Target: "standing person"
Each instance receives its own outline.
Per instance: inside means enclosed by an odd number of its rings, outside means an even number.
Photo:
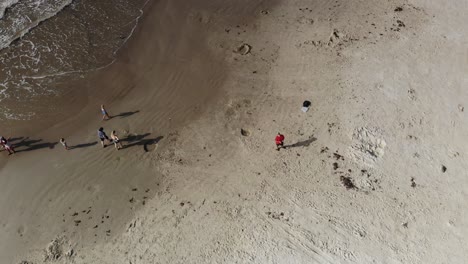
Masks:
[[[123,148],[122,144],[121,144],[120,140],[117,135],[115,130],[113,130],[111,134],[111,138],[114,143],[116,149],[118,150]]]
[[[104,143],[105,139],[106,140],[110,143],[111,143],[109,139],[109,138],[104,131],[104,130],[101,126],[98,131],[98,137],[100,138],[101,142],[103,148],[107,146]]]
[[[4,148],[5,149],[8,151],[9,155],[16,153],[15,152],[15,151],[11,144],[10,144],[6,138],[2,137],[0,137],[0,143]]]
[[[70,149],[67,144],[64,138],[62,138],[61,137],[60,142],[66,150],[69,150]]]
[[[284,148],[284,142],[285,136],[280,133],[279,132],[275,138],[275,140],[277,151],[278,151],[282,148]]]
[[[3,149],[5,149],[4,144],[5,143],[8,141],[2,136],[0,136],[0,147],[1,145]]]
[[[103,114],[102,120],[109,120],[110,118],[109,114],[108,114],[107,110],[106,110],[104,105],[101,105],[101,110],[102,116]]]

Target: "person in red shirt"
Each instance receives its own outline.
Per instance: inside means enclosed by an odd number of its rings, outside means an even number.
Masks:
[[[277,149],[278,152],[281,148],[284,148],[284,142],[285,136],[280,133],[279,132],[275,138],[275,141]]]

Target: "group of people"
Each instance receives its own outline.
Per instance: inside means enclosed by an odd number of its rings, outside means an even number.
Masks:
[[[101,142],[102,148],[106,147],[105,143],[103,143],[107,140],[110,144],[114,143],[115,148],[118,150],[123,148],[123,147],[117,134],[115,130],[113,130],[111,134],[110,139],[109,138],[104,131],[104,127],[100,127],[98,130],[98,136]],[[104,105],[101,105],[101,110],[102,116],[103,114],[102,120],[108,120],[111,118],[106,109]]]
[[[115,130],[113,130],[109,138],[105,132],[103,127],[100,127],[97,132],[99,138],[101,142],[101,144],[103,148],[107,146],[105,143],[106,140],[109,144],[113,143],[116,149],[119,150],[123,148],[123,146]],[[105,108],[105,106],[101,105],[102,120],[109,120],[111,117]],[[64,138],[60,138],[60,142],[62,145],[66,150],[70,150],[71,149],[68,145]]]
[[[116,149],[119,150],[123,148],[121,141],[117,134],[115,130],[112,131],[110,137],[106,134],[103,127],[100,127],[97,132],[98,138],[100,139],[102,147],[104,148],[108,145],[105,144],[106,140],[109,144],[113,143]],[[10,155],[15,153],[13,146],[9,142],[9,140],[2,136],[0,136],[0,144],[3,149],[7,150]],[[284,148],[284,141],[285,137],[279,132],[275,138],[276,150],[278,151],[282,148]],[[101,105],[102,120],[109,120],[111,117],[107,111],[104,105]],[[67,151],[71,149],[66,142],[65,138],[60,138],[60,142]]]
[[[102,147],[106,147],[105,142],[106,141],[110,142],[108,143],[110,144],[114,143],[115,148],[118,150],[123,148],[123,147],[117,134],[115,130],[113,130],[109,138],[105,132],[103,127],[100,127],[97,132],[98,132],[98,136],[101,142]]]

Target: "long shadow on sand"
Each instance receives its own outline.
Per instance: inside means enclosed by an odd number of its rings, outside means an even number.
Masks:
[[[86,143],[79,144],[72,146],[70,146],[70,149],[84,148],[93,146],[99,143],[96,141],[88,143]]]
[[[155,138],[151,139],[145,138],[152,134],[150,133],[144,133],[146,134],[138,135],[132,135],[125,138],[120,141],[124,142],[128,142],[124,145],[124,148],[127,148],[135,146],[142,146],[146,153],[147,152],[149,151],[148,148],[149,145],[155,144],[157,143],[164,138],[163,136],[159,136]]]
[[[119,117],[121,118],[125,118],[140,112],[139,110],[135,110],[137,111],[123,112],[122,113],[115,115],[111,116],[111,119]]]
[[[10,142],[14,142],[15,141],[24,139],[24,137],[18,137],[14,138],[9,138],[8,141]]]
[[[30,151],[47,148],[52,149],[53,149],[58,142],[42,142],[42,139],[36,139],[38,140],[31,139],[27,138],[27,137],[20,141],[21,142],[15,143],[13,145],[14,147],[16,152],[21,152]]]
[[[312,136],[312,137],[306,140],[300,141],[293,144],[284,146],[284,148],[288,148],[303,147],[307,147],[312,143],[318,139],[316,138]]]

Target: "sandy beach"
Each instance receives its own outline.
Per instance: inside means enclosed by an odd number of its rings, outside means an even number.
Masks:
[[[213,0],[184,1],[151,0],[146,3],[132,33],[107,66],[71,77],[63,76],[56,83],[67,92],[45,96],[43,101],[25,106],[29,109],[38,108],[42,114],[28,120],[5,121],[0,135],[9,137],[18,152],[10,156],[2,150],[0,156],[0,263],[110,263],[135,264],[154,263],[465,263],[468,258],[468,180],[467,174],[468,138],[468,48],[468,2],[463,0],[445,2],[414,0],[407,1]],[[103,149],[96,134],[100,126],[109,134],[116,129],[125,148],[117,151],[112,144]],[[274,139],[278,132],[285,135],[285,148],[277,151]],[[104,103],[112,118],[102,122],[99,107]],[[20,112],[22,105],[10,98],[6,104]],[[72,150],[65,151],[58,141],[63,136]],[[305,100],[312,102],[307,112],[300,111]]]

